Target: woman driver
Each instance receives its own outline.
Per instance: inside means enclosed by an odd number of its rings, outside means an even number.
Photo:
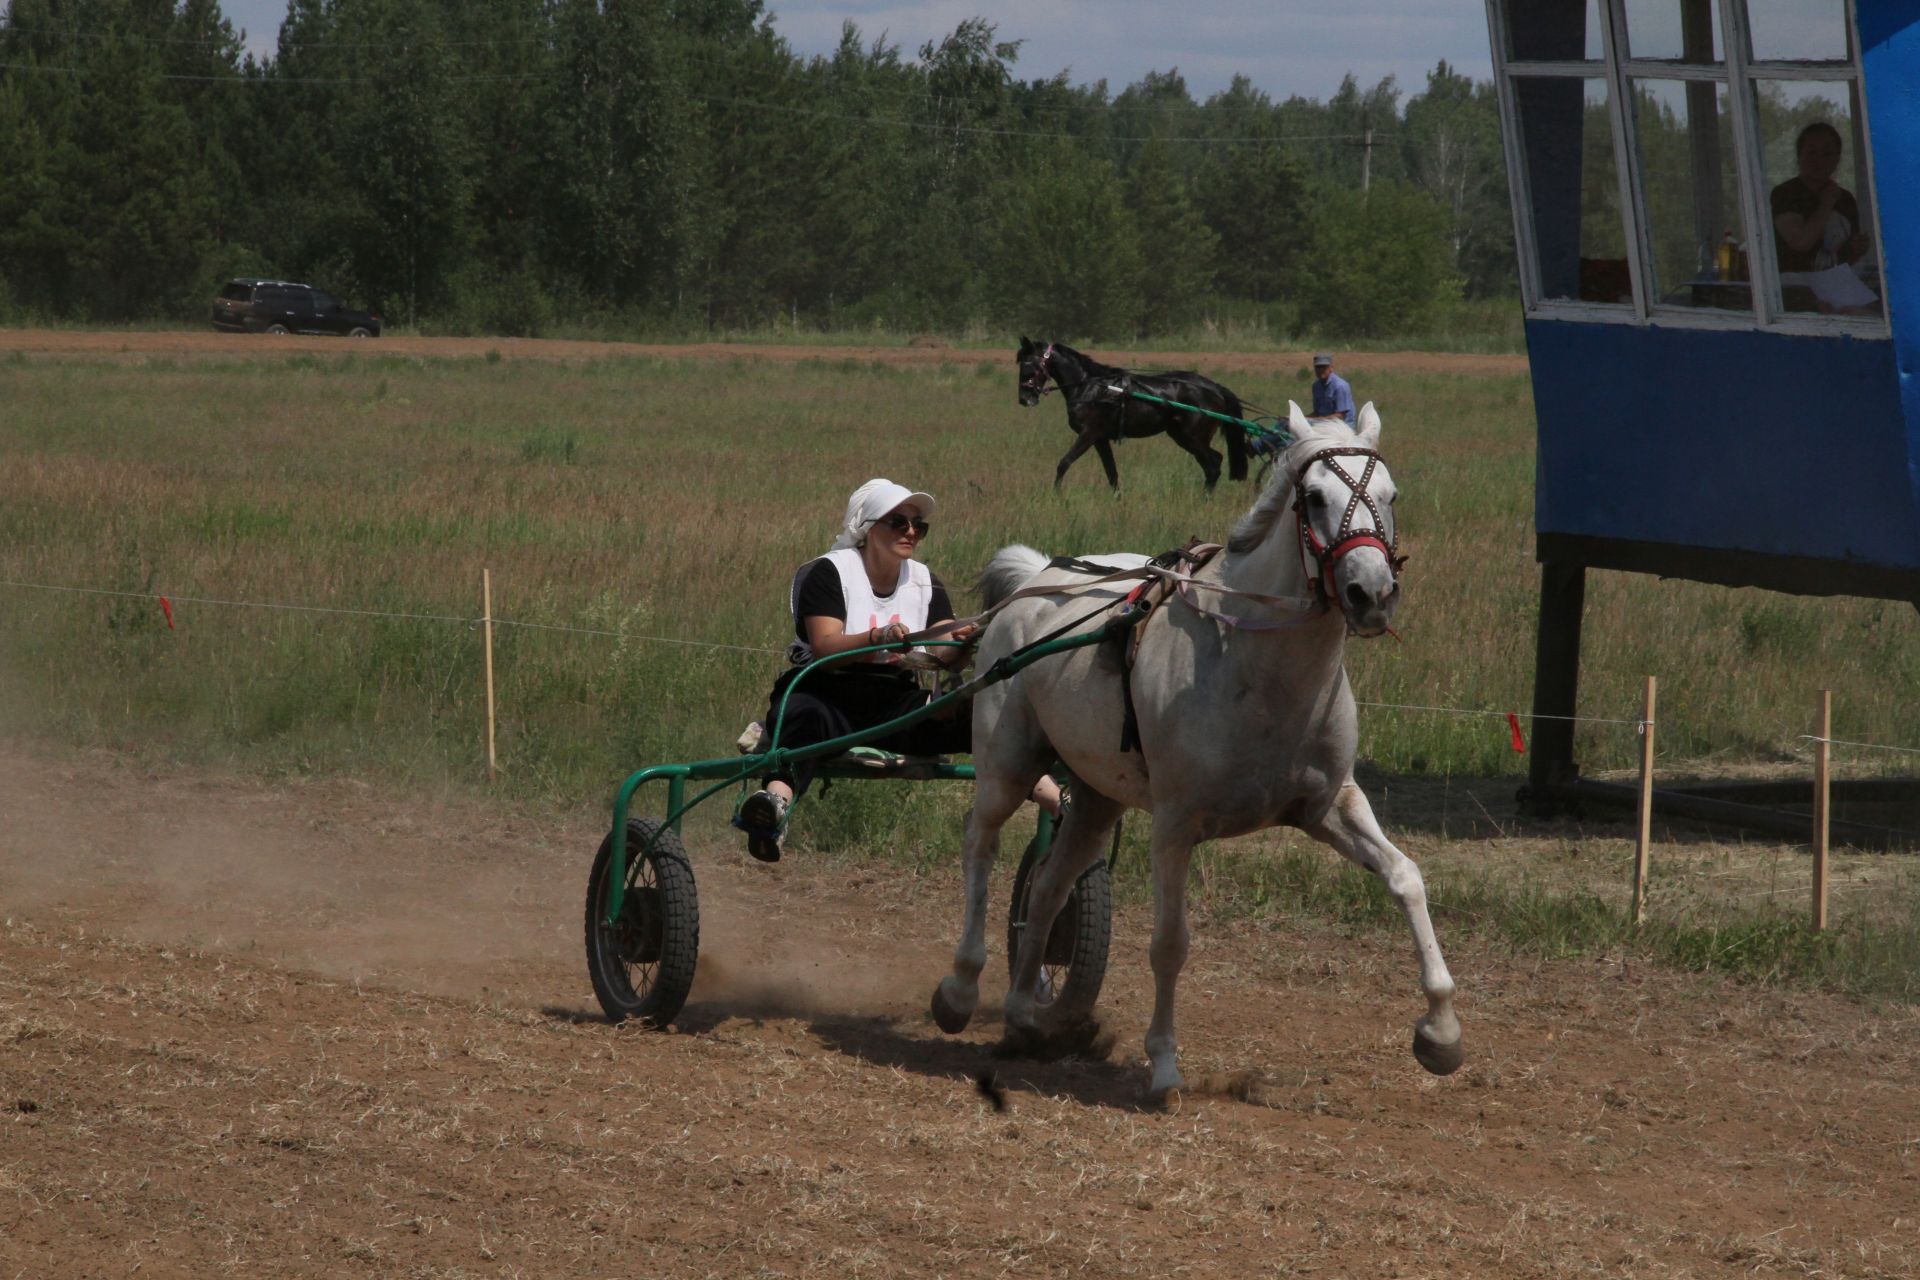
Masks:
[[[787,688],[807,663],[931,630],[930,639],[966,639],[975,628],[956,624],[947,589],[914,554],[929,531],[936,504],[932,496],[878,477],[860,486],[850,497],[838,536],[827,553],[803,565],[794,577],[789,601],[796,635],[788,650],[790,668],[775,683],[764,722],[771,732]],[[817,668],[787,699],[779,746],[804,747],[885,723],[923,706],[929,697],[895,652],[864,655]],[[735,821],[748,835],[748,852],[761,861],[778,861],[785,818],[792,801],[807,790],[817,769],[815,761],[800,761],[764,778],[763,789],[746,798]],[[940,754],[970,750],[971,716],[964,706],[952,718],[930,717],[871,745],[906,754]],[[1057,814],[1060,791],[1050,778],[1043,778],[1033,797]],[[959,665],[966,650],[940,647],[931,651],[949,665]]]

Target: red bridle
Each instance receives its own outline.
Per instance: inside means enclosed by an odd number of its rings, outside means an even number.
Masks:
[[[1358,446],[1322,449],[1305,460],[1295,473],[1295,505],[1303,556],[1323,605],[1345,609],[1334,588],[1334,570],[1339,559],[1364,546],[1381,550],[1396,581],[1407,558],[1397,555],[1397,530],[1390,544],[1382,535],[1389,526],[1368,488],[1376,466],[1383,461],[1375,450]],[[1304,480],[1307,470],[1318,462],[1326,462],[1329,470],[1352,491],[1332,542],[1323,543],[1313,529],[1308,516]],[[1358,456],[1368,459],[1357,480],[1334,459],[1344,456]],[[1374,521],[1372,529],[1355,531],[1352,523],[1363,504]]]

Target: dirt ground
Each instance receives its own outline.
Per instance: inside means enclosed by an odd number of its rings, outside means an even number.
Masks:
[[[851,359],[876,363],[937,366],[946,363],[998,363],[1010,361],[1011,351],[956,348],[937,338],[916,339],[905,347],[864,347],[717,343],[668,345],[540,339],[387,337],[366,341],[326,337],[245,335],[213,331],[135,332],[0,329],[0,353],[127,358],[216,354],[266,358],[289,352],[378,354],[414,357],[484,358],[497,351],[504,357],[574,362],[612,357],[721,360],[832,361]],[[1525,356],[1410,352],[1357,352],[1340,356],[1342,373],[1395,372],[1435,372],[1488,375],[1525,373]],[[1124,365],[1200,368],[1256,374],[1291,374],[1307,366],[1311,353],[1147,352],[1102,347],[1101,358]]]
[[[1183,993],[1183,1065],[1195,1087],[1166,1112],[1137,1106],[1150,991],[1144,910],[1122,908],[1102,1012],[1119,1045],[1108,1061],[996,1062],[992,1016],[955,1040],[940,1036],[924,1012],[956,928],[957,867],[920,876],[850,861],[755,864],[734,846],[694,848],[704,931],[697,988],[673,1034],[610,1027],[598,1019],[581,958],[581,897],[602,815],[529,813],[473,797],[387,794],[356,781],[262,781],[0,744],[0,1276],[765,1276],[1910,1276],[1920,1242],[1920,1016],[1825,996],[1760,990],[1596,959],[1545,961],[1443,936],[1460,988],[1470,1063],[1447,1080],[1423,1076],[1407,1049],[1419,1001],[1411,952],[1401,937],[1210,917],[1203,890]],[[999,1112],[975,1085],[990,1070],[1006,1093]]]

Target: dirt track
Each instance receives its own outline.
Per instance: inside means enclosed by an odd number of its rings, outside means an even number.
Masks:
[[[955,1041],[939,1036],[922,1011],[951,944],[958,871],[915,877],[855,864],[754,864],[732,847],[695,849],[705,932],[699,982],[677,1035],[609,1028],[594,1018],[579,949],[579,897],[597,815],[533,816],[462,798],[387,796],[348,781],[270,784],[184,772],[145,772],[112,755],[53,758],[16,743],[0,762],[0,1275],[47,1275],[1017,1275],[1908,1276],[1920,1239],[1920,1022],[1911,1009],[1871,1011],[1834,998],[1758,991],[1594,960],[1542,963],[1448,937],[1472,1056],[1455,1078],[1423,1077],[1406,1048],[1419,997],[1402,938],[1207,919],[1203,903],[1183,996],[1184,1066],[1197,1085],[1170,1114],[1134,1106],[1149,993],[1143,911],[1122,910],[1103,1012],[1120,1045],[1110,1062],[994,1063],[991,1020]],[[992,1111],[972,1081],[993,1068],[1008,1091],[1006,1112]]]
[[[507,358],[580,362],[611,357],[681,359],[802,361],[857,360],[876,363],[937,366],[946,363],[998,363],[1010,361],[1009,351],[954,348],[939,340],[920,340],[906,347],[862,347],[717,343],[668,345],[540,339],[391,337],[368,341],[320,337],[245,335],[206,331],[143,332],[0,329],[0,352],[55,356],[125,357],[207,355],[268,358],[290,352],[381,354],[417,357],[484,358],[497,351]],[[1525,356],[1401,352],[1379,353],[1342,354],[1339,367],[1348,374],[1382,371],[1501,375],[1525,373]],[[1100,357],[1125,365],[1200,368],[1256,374],[1290,374],[1305,368],[1311,353],[1151,352],[1101,348]]]

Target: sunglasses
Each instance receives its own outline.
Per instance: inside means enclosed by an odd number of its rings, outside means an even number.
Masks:
[[[896,533],[906,533],[910,529],[915,537],[925,537],[931,528],[927,520],[920,518],[911,518],[897,513],[893,513],[879,519],[876,523],[889,529]]]

